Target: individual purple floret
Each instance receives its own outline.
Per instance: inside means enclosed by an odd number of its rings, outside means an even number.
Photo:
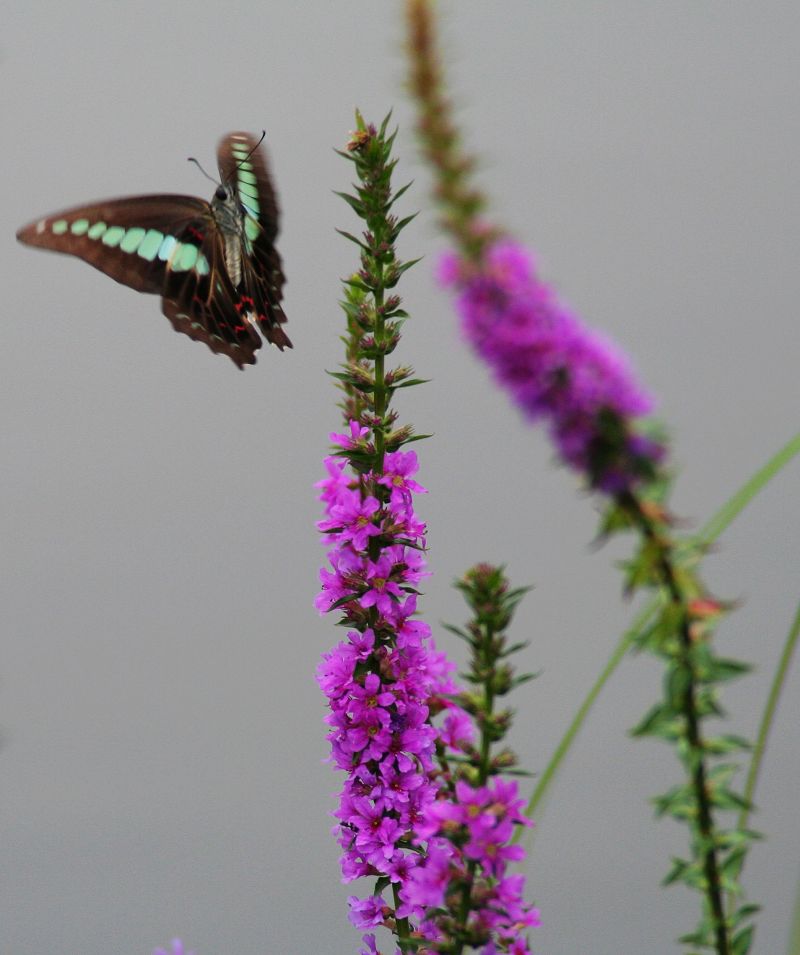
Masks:
[[[665,451],[661,444],[636,431],[636,420],[652,411],[654,400],[635,380],[625,355],[611,342],[582,323],[537,276],[533,257],[524,246],[506,238],[489,247],[478,267],[451,252],[444,255],[438,276],[444,286],[456,286],[463,333],[477,355],[491,367],[494,378],[531,421],[545,420],[562,459],[587,477],[593,487],[612,493],[625,490],[640,480],[652,477]]]

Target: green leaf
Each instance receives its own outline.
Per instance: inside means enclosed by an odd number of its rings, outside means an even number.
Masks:
[[[711,667],[710,678],[717,682],[721,682],[735,679],[752,671],[753,666],[745,662],[732,659],[715,658]]]
[[[649,735],[660,735],[662,730],[667,727],[672,727],[675,723],[675,714],[664,706],[662,703],[657,703],[649,710],[638,724],[629,731],[629,734],[634,737]]]
[[[474,645],[474,639],[470,634],[456,626],[446,623],[439,624],[445,629],[471,645]]]
[[[376,881],[374,890],[373,895],[380,895],[384,889],[385,889],[391,884],[391,880],[387,877],[381,875]]]
[[[342,229],[336,228],[335,231],[361,248],[362,250],[368,254],[372,254],[371,248],[361,240],[350,233]]]
[[[762,489],[785,467],[800,453],[800,432],[791,439],[728,500],[703,527],[695,537],[696,542],[706,546],[714,542]]]
[[[734,936],[731,943],[731,949],[732,955],[747,955],[750,949],[753,939],[755,929],[755,925],[749,925]]]
[[[391,208],[395,203],[413,184],[414,180],[411,180],[403,186],[397,189],[394,193],[390,201],[387,205],[387,210]]]
[[[673,884],[678,881],[683,881],[685,873],[690,867],[690,863],[682,859],[673,857],[672,862],[672,866],[662,881],[662,886],[667,886]]]
[[[704,750],[711,755],[725,755],[732,752],[745,752],[751,749],[751,744],[745,738],[731,734],[717,736],[706,738],[703,743]]]
[[[503,659],[510,656],[515,653],[528,648],[531,644],[530,640],[514,643],[506,649],[503,650],[498,656],[499,659]]]
[[[366,211],[363,202],[358,198],[344,192],[334,190],[334,194],[338,196],[348,203],[360,218],[365,218],[365,213]]]

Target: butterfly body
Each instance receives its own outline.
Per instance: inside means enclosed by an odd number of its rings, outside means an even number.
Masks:
[[[162,310],[176,330],[204,343],[214,352],[228,355],[240,368],[255,363],[255,352],[265,339],[281,348],[292,346],[281,325],[287,320],[281,305],[284,280],[280,257],[274,245],[278,229],[277,203],[262,150],[250,133],[231,133],[221,139],[218,150],[221,183],[210,202],[183,195],[149,195],[110,200],[69,209],[32,223],[17,232],[17,239],[26,244],[77,256],[135,291],[162,295]]]

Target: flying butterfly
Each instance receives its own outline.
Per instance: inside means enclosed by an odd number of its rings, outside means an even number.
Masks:
[[[144,195],[104,201],[69,209],[41,219],[17,231],[18,240],[29,245],[77,256],[117,281],[136,290],[162,295],[162,311],[176,330],[231,358],[239,368],[256,363],[255,352],[263,344],[260,335],[282,350],[292,345],[281,325],[287,321],[281,305],[284,280],[280,257],[274,245],[278,230],[278,206],[261,142],[248,133],[232,132],[220,139],[217,155],[221,181],[210,202],[183,195]]]

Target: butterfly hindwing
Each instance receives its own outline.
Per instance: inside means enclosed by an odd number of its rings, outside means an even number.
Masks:
[[[195,267],[188,269],[167,268],[163,290],[162,311],[176,330],[205,343],[213,352],[227,355],[241,368],[246,364],[255,364],[255,351],[261,347],[261,340],[248,318],[248,310],[239,302],[240,294],[233,286],[225,267],[223,241],[213,219],[190,222],[176,239],[181,247],[194,246],[196,250]],[[185,252],[187,259],[194,258],[194,252]]]
[[[287,321],[281,305],[284,280],[280,256],[274,244],[278,231],[278,210],[276,197],[268,171],[266,157],[257,140],[250,133],[234,132],[222,137],[218,149],[218,162],[222,181],[234,189],[244,214],[245,252],[243,264],[243,294],[252,305],[255,318],[262,333],[266,339],[280,348],[292,346],[281,325]]]

